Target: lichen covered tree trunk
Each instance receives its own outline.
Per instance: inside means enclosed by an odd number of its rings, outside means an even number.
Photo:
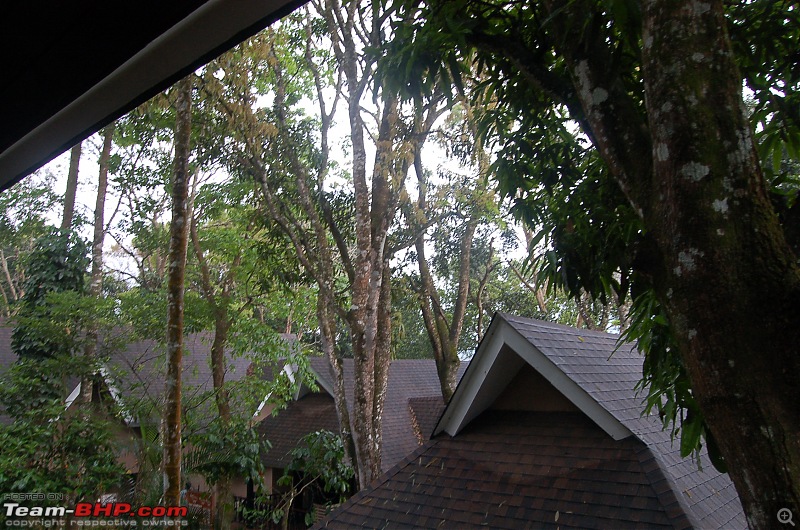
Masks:
[[[66,187],[64,203],[64,208],[62,218],[61,231],[64,232],[71,230],[74,214],[74,209],[77,191],[79,171],[79,166],[82,150],[82,145],[80,142],[73,146],[70,153],[70,162]]]
[[[103,129],[103,144],[99,161],[98,185],[94,217],[94,226],[92,248],[92,260],[89,293],[93,298],[99,299],[102,295],[103,244],[105,235],[104,217],[105,202],[108,183],[108,176],[111,150],[114,131],[114,123]],[[98,338],[98,327],[96,322],[91,322],[87,333],[87,340],[84,354],[87,359],[95,358]],[[92,381],[91,377],[85,377],[81,383],[81,401],[86,404],[92,401]]]
[[[780,508],[800,509],[800,355],[800,271],[767,194],[741,94],[741,78],[734,62],[721,1],[697,3],[652,0],[645,3],[643,64],[647,105],[652,137],[654,170],[651,207],[645,210],[645,219],[657,241],[664,264],[655,286],[669,316],[699,405],[726,461],[752,528],[773,528]]]
[[[172,218],[170,228],[169,261],[167,283],[167,334],[166,338],[167,366],[164,415],[162,425],[164,492],[164,505],[177,506],[180,502],[181,478],[181,383],[183,340],[184,300],[184,283],[188,234],[188,193],[190,173],[189,166],[191,122],[191,97],[192,87],[191,76],[176,83],[176,120],[174,146],[175,151],[172,186]]]

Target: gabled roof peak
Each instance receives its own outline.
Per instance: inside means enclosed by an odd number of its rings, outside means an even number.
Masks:
[[[607,360],[616,343],[616,336],[592,331],[586,334],[581,330],[547,322],[497,313],[493,319],[448,407],[433,434],[444,432],[455,435],[482,412],[491,406],[524,365],[532,366],[552,386],[614,439],[618,440],[631,435],[632,431],[563,370],[558,362],[542,351],[548,349],[552,340],[557,339],[561,348],[569,349],[569,345],[575,343],[575,348],[564,355],[574,354],[576,363],[584,362],[587,368]],[[641,361],[639,361],[639,375],[641,372]],[[633,388],[631,384],[630,393],[632,398]]]
[[[652,456],[653,471],[661,474],[665,488],[674,493],[676,502],[671,504],[684,514],[692,527],[744,527],[743,511],[734,487],[728,476],[718,473],[710,464],[701,468],[696,460],[683,458],[658,416],[645,416],[643,398],[635,390],[642,376],[643,356],[633,345],[619,342],[619,335],[579,329],[533,319],[498,313],[493,319],[453,397],[434,431],[434,437],[443,432],[455,437],[472,421],[494,405],[497,399],[526,365],[532,368],[550,385],[614,440],[637,439]],[[703,449],[698,458],[707,459],[707,453]]]

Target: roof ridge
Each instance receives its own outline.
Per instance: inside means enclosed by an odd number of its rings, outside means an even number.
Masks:
[[[504,320],[513,325],[513,322],[527,323],[533,325],[539,325],[551,329],[556,328],[574,335],[584,334],[589,334],[601,336],[608,338],[618,339],[621,335],[617,333],[611,333],[599,330],[581,329],[565,324],[530,317],[526,317],[504,312],[496,312],[497,315]]]

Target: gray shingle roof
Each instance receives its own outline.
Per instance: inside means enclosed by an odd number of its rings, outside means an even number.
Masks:
[[[321,524],[321,528],[484,528],[501,529],[534,528],[687,528],[691,526],[667,488],[660,488],[663,478],[643,444],[631,437],[616,442],[581,413],[539,413],[486,411],[455,437],[444,435],[432,440],[367,489],[356,496]]]
[[[711,465],[705,449],[701,452],[702,469],[698,469],[698,463],[690,458],[680,458],[678,439],[673,443],[669,433],[663,430],[661,422],[656,415],[642,416],[643,398],[637,395],[634,389],[642,374],[643,357],[630,343],[616,349],[618,336],[599,332],[594,332],[506,314],[497,315],[507,322],[651,449],[659,465],[673,484],[698,527],[746,528],[743,511],[733,484],[727,475],[720,474]]]
[[[165,391],[166,371],[165,348],[156,341],[144,340],[128,343],[123,349],[111,353],[107,365],[109,374],[124,404],[129,406],[144,399],[153,403],[162,403]],[[213,381],[210,363],[210,349],[214,333],[202,332],[184,336],[184,344],[182,382],[183,400],[185,404],[193,403],[201,423],[212,418],[213,398],[209,395],[213,390]],[[246,375],[251,362],[247,357],[233,355],[226,351],[226,381],[237,381]],[[201,395],[207,398],[203,402]]]
[[[693,460],[680,458],[678,444],[674,445],[656,417],[641,417],[642,399],[633,391],[642,374],[642,356],[629,345],[616,349],[617,336],[502,314],[496,316],[489,331],[503,329],[502,339],[506,345],[514,332],[525,339],[511,341],[545,358],[571,383],[559,386],[590,396],[591,405],[622,426],[620,430],[599,424],[595,412],[507,412],[488,408],[470,416],[460,400],[484,399],[487,395],[468,388],[477,381],[502,380],[477,358],[490,348],[482,343],[442,421],[447,423],[450,409],[454,409],[452,419],[462,413],[475,418],[452,437],[442,432],[336,511],[322,525],[328,528],[455,528],[474,527],[509,528],[689,528],[746,528],[746,520],[730,478],[717,472],[706,462],[701,471]],[[503,354],[494,358],[516,362],[514,355]],[[610,432],[634,433],[615,438]]]
[[[391,362],[389,370],[389,379],[384,408],[382,431],[383,440],[382,457],[382,468],[385,472],[407,455],[419,447],[420,440],[414,426],[416,421],[409,406],[410,400],[416,398],[438,399],[442,406],[435,414],[440,414],[444,407],[434,359],[398,359]],[[320,380],[323,387],[332,388],[333,382],[327,359],[313,356],[310,360],[311,367]],[[345,385],[349,409],[353,407],[353,359],[344,359],[344,367]],[[466,363],[462,363],[458,377],[461,377],[466,369]],[[431,431],[423,432],[423,439],[427,440]]]
[[[289,403],[285,409],[273,413],[258,424],[256,428],[262,438],[269,441],[271,447],[262,457],[262,461],[266,467],[282,469],[291,461],[290,454],[293,449],[297,447],[304,436],[315,431],[324,430],[338,433],[339,429],[335,406],[333,398],[325,392],[307,394],[296,401]]]

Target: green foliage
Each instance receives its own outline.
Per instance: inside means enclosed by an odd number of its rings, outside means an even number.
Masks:
[[[119,294],[115,303],[118,305],[120,320],[129,326],[133,334],[130,338],[148,339],[163,341],[166,336],[166,323],[167,305],[165,288],[151,290],[139,287],[133,287]],[[193,333],[209,328],[212,321],[208,305],[204,299],[195,291],[186,290],[185,294],[184,309],[184,333]]]
[[[99,364],[76,354],[85,344],[85,330],[90,321],[102,330],[113,324],[113,304],[87,297],[84,292],[84,272],[88,262],[85,245],[73,235],[51,230],[38,240],[26,263],[27,280],[12,338],[12,346],[20,357],[4,376],[0,389],[0,401],[14,422],[0,431],[0,441],[4,448],[0,462],[0,489],[9,492],[41,491],[66,494],[73,500],[94,499],[120,482],[123,471],[116,461],[114,427],[119,421],[112,403],[99,404],[74,402],[66,409],[65,398],[80,381],[94,381]],[[108,336],[108,345],[114,341],[114,336]]]
[[[796,52],[800,44],[800,14],[789,0],[778,0],[770,2],[731,2],[727,4],[731,36],[739,68],[752,95],[752,109],[751,120],[758,134],[758,147],[763,169],[773,187],[777,187],[793,176],[797,178],[797,170],[792,171],[782,163],[786,159],[800,161],[800,73],[797,68]]]
[[[292,399],[298,388],[302,385],[315,389],[317,385],[308,359],[309,355],[298,342],[291,342],[255,319],[244,318],[238,320],[232,331],[229,341],[229,346],[234,356],[243,356],[249,360],[251,376],[231,384],[235,390],[231,392],[232,406],[236,409],[246,411],[251,415],[267,395],[271,396],[269,401],[280,409]],[[293,378],[288,378],[282,371],[285,365],[293,366],[294,372]],[[273,377],[264,377],[265,374],[280,374]]]
[[[94,374],[97,366],[82,359],[66,356],[22,359],[7,372],[0,383],[0,401],[15,420],[11,425],[0,427],[0,442],[3,448],[0,458],[0,491],[18,493],[34,491],[63,494],[72,502],[91,500],[119,485],[124,471],[117,461],[114,427],[119,421],[113,407],[88,405],[77,403],[65,410],[63,395],[82,378]]]
[[[297,495],[308,489],[315,502],[340,503],[347,499],[353,493],[355,474],[353,468],[345,460],[344,446],[338,435],[328,431],[317,431],[304,436],[300,443],[291,453],[291,460],[277,484],[290,490],[287,501],[275,508],[271,515],[275,522],[284,517],[292,502]],[[306,514],[306,523],[310,525],[313,521],[313,513]]]
[[[183,460],[187,472],[193,472],[202,475],[209,484],[215,484],[223,478],[241,477],[259,482],[260,473],[264,471],[260,455],[269,448],[268,442],[260,439],[258,432],[250,424],[250,418],[246,416],[235,418],[227,423],[216,418],[201,431],[189,438],[188,444],[191,448]]]
[[[57,205],[59,198],[51,190],[54,180],[51,174],[42,177],[33,174],[0,194],[0,259],[8,274],[0,275],[0,286],[4,313],[8,316],[13,315],[17,308],[15,303],[24,289],[25,265],[28,256],[33,250],[37,239],[48,232],[46,215]]]
[[[12,348],[22,358],[43,358],[69,354],[74,346],[74,342],[62,340],[66,337],[76,337],[79,330],[62,321],[66,326],[55,329],[50,327],[53,310],[49,296],[54,293],[70,292],[80,295],[84,292],[84,275],[89,262],[85,243],[72,234],[61,234],[53,228],[49,233],[37,240],[36,247],[27,260],[25,266],[27,278],[16,325],[12,337]]]
[[[354,473],[352,467],[344,461],[344,447],[338,435],[328,431],[317,431],[305,436],[298,447],[291,452],[292,459],[287,468],[287,473],[298,473],[304,475],[304,480],[315,480],[319,481],[317,485],[323,492],[333,494],[336,498],[336,502],[342,502],[351,490]]]

